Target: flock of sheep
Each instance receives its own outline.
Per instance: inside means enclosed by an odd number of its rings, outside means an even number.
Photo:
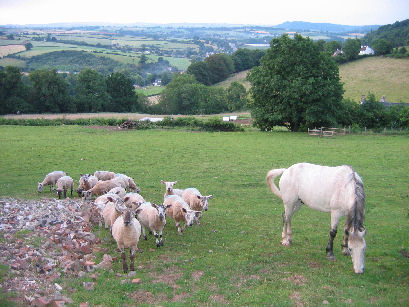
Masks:
[[[195,221],[199,226],[202,211],[208,211],[208,202],[214,195],[203,196],[197,188],[173,189],[177,181],[160,182],[165,185],[164,203],[159,205],[148,202],[139,194],[140,190],[132,178],[126,175],[107,171],[97,171],[92,175],[88,174],[80,175],[77,191],[79,196],[83,196],[87,201],[93,196],[97,196],[92,206],[99,212],[101,219],[100,226],[104,220],[105,227],[111,229],[111,233],[121,253],[124,273],[128,271],[128,267],[124,248],[130,248],[130,270],[134,272],[134,262],[135,254],[141,233],[146,241],[146,227],[156,237],[156,247],[163,246],[162,232],[166,222],[166,215],[175,220],[178,233],[180,236],[187,226],[193,226]],[[51,190],[54,185],[59,197],[66,197],[67,191],[73,192],[75,181],[63,171],[55,171],[46,175],[43,181],[38,183],[38,193],[42,192],[45,186],[49,185]]]

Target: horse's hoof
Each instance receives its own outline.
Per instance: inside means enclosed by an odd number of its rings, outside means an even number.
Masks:
[[[334,255],[327,255],[327,259],[331,261],[335,261],[336,260]]]
[[[347,249],[345,250],[344,251],[343,249],[342,254],[346,256],[350,256],[351,255],[349,250]]]
[[[286,240],[284,241],[282,241],[282,245],[285,246],[290,246],[290,241]]]

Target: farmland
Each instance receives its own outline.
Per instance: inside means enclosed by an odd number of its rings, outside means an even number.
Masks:
[[[201,226],[187,229],[183,236],[177,236],[173,221],[168,218],[164,233],[165,245],[157,250],[151,237],[138,245],[144,251],[136,256],[137,269],[135,278],[140,278],[140,283],[122,283],[128,276],[121,274],[120,260],[114,261],[113,271],[101,269],[81,276],[62,276],[54,281],[63,287],[62,293],[72,299],[74,306],[86,301],[91,305],[107,306],[144,304],[169,306],[186,305],[305,305],[406,305],[408,301],[409,266],[404,254],[409,248],[407,194],[408,179],[407,154],[409,147],[407,136],[357,135],[340,136],[329,139],[310,137],[303,133],[266,133],[255,131],[236,133],[201,133],[179,130],[114,131],[74,126],[48,127],[18,127],[0,126],[0,133],[2,162],[0,168],[0,196],[30,199],[52,198],[56,195],[46,192],[37,196],[36,186],[46,173],[55,169],[63,169],[77,181],[80,173],[103,169],[124,173],[133,177],[147,200],[160,203],[165,189],[159,180],[179,180],[175,188],[197,187],[205,194],[215,194],[203,216]],[[269,169],[287,167],[294,163],[304,161],[327,165],[350,164],[359,172],[365,182],[367,243],[366,268],[363,275],[354,275],[350,258],[341,256],[342,224],[334,243],[335,263],[325,259],[325,248],[329,238],[329,214],[302,208],[295,216],[293,222],[293,246],[285,247],[280,245],[282,226],[282,202],[271,194],[265,182],[265,175]],[[92,232],[103,241],[100,247],[112,256],[120,256],[108,231],[95,225]],[[94,291],[85,290],[83,282],[95,281]],[[100,263],[103,252],[95,251],[95,262]],[[1,270],[0,280],[8,277],[7,268]],[[30,233],[24,232],[19,237],[23,242]]]

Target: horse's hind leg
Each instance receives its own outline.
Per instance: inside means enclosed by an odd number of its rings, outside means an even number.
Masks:
[[[285,203],[284,208],[285,206],[285,210],[283,214],[283,224],[282,241],[282,245],[290,245],[292,241],[292,234],[291,221],[292,217],[297,210],[301,207],[302,203],[299,199],[297,201],[289,203]]]

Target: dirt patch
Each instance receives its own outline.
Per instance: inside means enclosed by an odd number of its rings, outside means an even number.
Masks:
[[[297,291],[295,291],[291,293],[289,297],[293,302],[294,300],[294,302],[297,307],[301,307],[305,305],[302,302],[301,297],[301,293]]]
[[[143,304],[156,305],[161,302],[164,302],[168,300],[167,296],[164,293],[156,294],[155,295],[150,292],[139,289],[131,294],[129,297],[134,300],[137,304]]]
[[[192,278],[194,281],[198,281],[204,273],[203,271],[196,271],[192,273]]]
[[[172,299],[172,302],[181,302],[183,301],[190,296],[188,293],[184,292],[183,293],[177,294],[176,293]]]
[[[284,279],[288,281],[289,281],[297,285],[303,285],[307,280],[303,275],[299,274],[294,274],[296,275],[293,275],[287,278]]]
[[[322,268],[322,264],[316,261],[310,261],[309,263],[308,261],[308,266],[311,268],[317,269],[318,268]]]
[[[177,285],[176,286],[176,281],[182,277],[183,277],[183,273],[181,268],[174,266],[171,267],[166,269],[161,272],[163,273],[151,272],[149,276],[155,279],[151,282],[154,284],[159,283],[164,283],[169,285],[175,289],[177,289],[181,287]]]
[[[258,275],[253,274],[251,275],[241,276],[237,278],[238,277],[234,277],[235,281],[234,284],[239,288],[243,286],[245,286],[246,283],[251,280],[259,280],[261,277]]]

